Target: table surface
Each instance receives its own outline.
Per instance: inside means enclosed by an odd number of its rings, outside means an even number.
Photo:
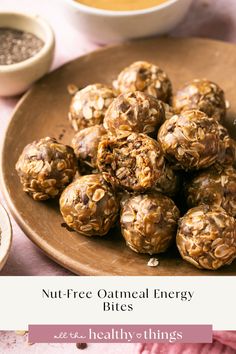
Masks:
[[[57,67],[70,60],[84,54],[97,48],[96,44],[90,43],[72,27],[65,20],[60,12],[60,4],[59,0],[51,0],[50,2],[46,0],[0,0],[0,12],[5,11],[20,11],[38,13],[47,19],[51,24],[56,34],[56,53],[53,68]],[[236,0],[194,0],[186,19],[170,34],[174,36],[192,36],[207,37],[232,42],[236,42]],[[12,217],[11,218],[13,229],[13,243],[9,259],[0,275],[71,275],[71,273],[53,262],[36,247],[31,242],[20,229]],[[65,345],[47,344],[29,346],[25,337],[15,336],[14,332],[2,332],[0,335],[0,352],[9,353],[25,354],[30,353],[65,353],[69,354],[78,353],[78,349],[72,344]],[[136,350],[133,344],[114,345],[99,344],[90,344],[85,352],[88,354],[93,353],[121,354],[132,353]],[[8,99],[0,99],[0,110],[1,114],[0,125],[0,138],[2,141],[13,108],[19,98],[10,98]],[[4,199],[0,192],[0,201],[5,206]],[[80,44],[76,47],[74,43]]]

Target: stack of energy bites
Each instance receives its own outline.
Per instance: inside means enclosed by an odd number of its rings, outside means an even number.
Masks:
[[[60,212],[69,227],[86,236],[105,235],[120,217],[121,231],[128,247],[137,252],[151,255],[166,251],[175,240],[179,251],[184,259],[199,268],[214,270],[232,262],[236,257],[236,171],[233,166],[236,159],[236,143],[221,124],[226,115],[226,103],[223,91],[218,85],[205,79],[192,81],[183,86],[173,96],[171,81],[163,70],[151,63],[139,61],[124,69],[113,83],[113,89],[101,84],[92,84],[76,92],[72,98],[69,113],[69,119],[76,133],[72,141],[72,148],[59,143],[55,139],[45,138],[26,146],[17,163],[16,168],[24,188],[36,201],[60,196]],[[179,210],[184,195],[187,211]],[[79,177],[74,177],[78,169]],[[187,212],[180,218],[182,212]]]

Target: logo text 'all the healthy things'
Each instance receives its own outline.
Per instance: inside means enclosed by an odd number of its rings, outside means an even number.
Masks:
[[[178,342],[185,343],[210,343],[212,340],[212,325],[129,325],[50,325],[29,325],[29,341],[36,343],[70,343],[74,342],[109,343],[126,343],[153,342],[174,343]]]

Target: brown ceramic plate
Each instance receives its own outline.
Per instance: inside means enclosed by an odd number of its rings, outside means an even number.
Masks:
[[[74,232],[70,232],[62,226],[63,221],[60,215],[57,202],[35,202],[23,192],[14,168],[16,161],[24,146],[36,139],[48,136],[53,136],[65,143],[69,144],[73,135],[73,131],[67,119],[67,114],[70,97],[67,91],[67,86],[72,83],[81,88],[91,83],[100,82],[110,84],[122,68],[137,60],[146,60],[159,64],[169,75],[173,82],[174,88],[190,79],[206,77],[217,82],[224,88],[227,98],[231,103],[231,107],[227,120],[227,125],[235,136],[236,130],[233,119],[234,112],[236,118],[236,102],[235,98],[236,82],[235,70],[236,66],[236,46],[216,41],[199,39],[177,39],[163,38],[157,39],[143,40],[101,50],[77,59],[65,65],[39,81],[23,98],[15,110],[6,134],[2,154],[2,181],[4,193],[8,203],[17,221],[29,238],[51,258],[74,273],[86,275],[236,275],[236,262],[222,270],[214,272],[206,271],[200,271],[182,260],[174,248],[165,254],[158,256],[159,266],[155,268],[147,267],[149,256],[136,254],[127,248],[118,230],[112,230],[109,235],[103,238],[87,238]]]

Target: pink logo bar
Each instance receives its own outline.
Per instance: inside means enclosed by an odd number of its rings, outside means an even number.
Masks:
[[[151,342],[168,343],[212,343],[212,325],[29,325],[29,342],[34,343],[76,343],[80,342],[93,343],[145,343]]]

